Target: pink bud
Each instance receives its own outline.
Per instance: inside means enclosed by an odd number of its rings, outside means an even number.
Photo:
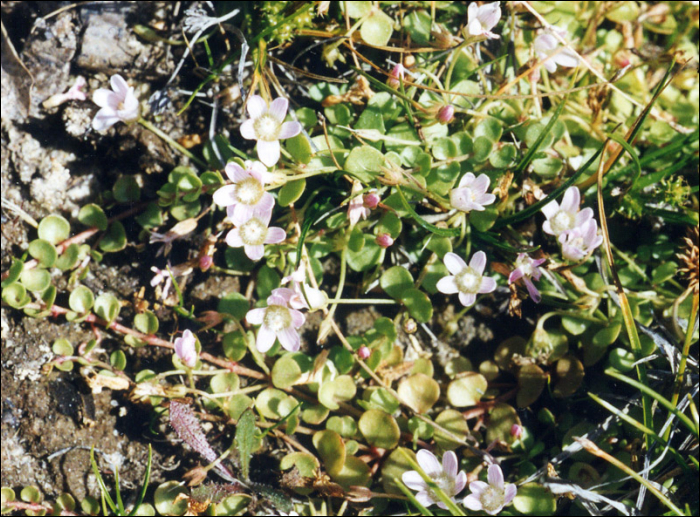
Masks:
[[[211,256],[207,255],[203,255],[199,257],[199,267],[202,272],[207,271],[213,264],[213,259]]]
[[[523,434],[523,427],[517,424],[513,424],[510,431],[511,436],[512,436],[517,439],[521,438]]]
[[[448,104],[441,107],[438,113],[437,117],[439,122],[444,125],[448,124],[453,121],[454,117],[454,113],[455,111],[453,105]]]
[[[394,242],[394,239],[388,234],[385,233],[378,235],[375,241],[377,244],[383,248],[387,248],[391,246]]]
[[[371,209],[375,209],[379,203],[381,198],[376,192],[370,192],[363,197],[364,206]]]
[[[371,353],[370,349],[366,346],[362,345],[357,352],[360,359],[365,360],[370,357]]]
[[[399,89],[401,81],[404,77],[404,69],[403,65],[399,63],[400,64],[396,64],[392,71],[390,76],[387,81],[387,85],[395,89]]]

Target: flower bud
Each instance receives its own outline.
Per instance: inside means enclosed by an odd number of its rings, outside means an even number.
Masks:
[[[404,77],[404,69],[403,65],[399,63],[400,64],[396,64],[391,73],[391,76],[387,80],[386,84],[394,89],[398,89]]]
[[[394,244],[394,240],[389,234],[385,233],[381,233],[383,234],[378,235],[375,241],[378,245],[385,249],[389,247]]]
[[[371,354],[370,350],[367,346],[363,345],[359,348],[359,349],[357,353],[359,358],[363,360],[365,360],[369,358]]]
[[[199,267],[202,272],[207,271],[213,264],[213,259],[211,256],[207,255],[203,255],[199,257]]]
[[[517,439],[521,438],[523,434],[523,427],[517,424],[513,424],[510,431],[511,436],[512,436]]]
[[[437,117],[439,122],[444,125],[448,124],[454,120],[454,111],[455,113],[454,107],[450,104],[448,104],[443,106],[439,109]]]
[[[379,203],[381,198],[376,192],[370,192],[364,196],[363,200],[364,206],[371,209],[375,209]]]

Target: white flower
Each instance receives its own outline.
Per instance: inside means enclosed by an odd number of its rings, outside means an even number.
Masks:
[[[541,302],[541,296],[538,290],[531,280],[538,281],[543,273],[539,270],[539,266],[547,260],[545,259],[533,259],[524,253],[520,253],[517,257],[514,270],[509,274],[509,283],[511,284],[521,279],[523,280],[530,296],[535,303]]]
[[[283,288],[274,289],[267,300],[268,307],[249,310],[246,316],[247,322],[253,325],[261,325],[256,340],[256,348],[262,353],[267,352],[274,344],[276,339],[279,339],[281,345],[288,351],[295,352],[300,349],[300,337],[297,330],[303,325],[305,318],[301,312],[288,306],[294,293],[291,289]]]
[[[323,290],[314,288],[306,283],[306,263],[302,261],[298,269],[290,275],[283,278],[280,285],[284,285],[292,281],[292,289],[294,293],[289,302],[290,307],[300,310],[305,309],[313,311],[321,309],[327,305],[328,301],[328,296]]]
[[[468,31],[471,36],[484,36],[489,39],[497,39],[500,37],[491,31],[501,18],[500,2],[494,2],[478,6],[476,2],[471,2],[468,8],[468,23],[467,27]]]
[[[273,167],[280,159],[280,139],[287,139],[295,136],[301,132],[302,127],[300,123],[295,121],[289,122],[284,122],[288,108],[288,101],[284,98],[276,98],[268,108],[263,98],[255,94],[247,101],[247,109],[251,118],[243,122],[240,129],[243,138],[251,140],[257,140],[257,153],[260,161],[268,167]]]
[[[100,88],[93,93],[93,102],[101,108],[94,117],[92,124],[94,129],[98,131],[103,131],[120,121],[124,122],[128,124],[136,121],[139,117],[139,103],[134,94],[134,88],[129,86],[126,82],[120,75],[116,74],[111,77],[110,82],[112,90],[104,89]]]
[[[503,474],[500,466],[493,464],[488,467],[488,483],[481,481],[474,481],[469,484],[469,489],[472,493],[466,497],[463,502],[464,506],[470,510],[475,511],[483,511],[490,515],[496,515],[506,506],[510,504],[514,498],[517,492],[517,487],[513,484],[509,483],[505,484]]]
[[[444,264],[452,275],[445,277],[438,281],[437,285],[437,289],[444,294],[452,294],[459,293],[460,302],[467,307],[473,305],[476,301],[476,295],[493,292],[496,288],[496,280],[490,277],[483,276],[484,270],[487,262],[485,253],[481,251],[474,253],[471,259],[469,265],[460,257],[456,254],[451,252],[446,253],[444,257]]]
[[[231,247],[243,247],[247,256],[252,260],[256,261],[262,259],[264,252],[264,244],[276,244],[286,240],[286,233],[282,228],[276,227],[268,227],[271,219],[271,211],[261,214],[254,213],[253,215],[247,214],[245,218],[232,220],[236,227],[229,232],[225,239],[227,244]]]
[[[194,334],[189,330],[185,330],[182,337],[175,339],[174,344],[174,349],[177,356],[182,362],[182,363],[191,368],[195,366],[197,362],[196,340]]]
[[[461,180],[457,188],[453,188],[450,193],[450,201],[453,207],[468,213],[473,210],[480,211],[485,210],[485,205],[490,205],[496,200],[496,196],[487,192],[491,181],[487,175],[481,174],[477,177],[469,171]]]
[[[82,90],[86,85],[86,81],[83,76],[78,76],[73,84],[66,92],[53,95],[44,101],[42,104],[45,109],[53,108],[71,100],[84,101],[88,98]]]
[[[560,45],[559,40],[555,37],[555,33],[559,34],[562,38],[566,38],[568,31],[555,27],[546,30],[536,37],[533,44],[534,49],[537,56],[540,60],[545,60],[544,65],[548,72],[553,73],[556,71],[558,65],[563,67],[572,68],[577,66],[579,61],[578,56],[573,51],[566,47]]]
[[[274,204],[274,199],[272,195],[264,190],[266,185],[272,182],[272,176],[261,162],[246,162],[245,169],[233,162],[226,164],[225,172],[233,184],[221,187],[213,194],[213,201],[218,205],[227,208],[227,214],[230,219],[243,220],[256,214],[261,215],[272,211]]]
[[[590,219],[583,224],[561,234],[558,239],[561,245],[562,251],[562,256],[567,260],[574,262],[581,261],[603,243],[603,237],[598,235],[597,230],[597,223],[595,219]]]
[[[365,219],[370,215],[371,210],[365,203],[365,197],[359,194],[362,190],[362,184],[358,181],[354,181],[351,192],[352,198],[348,204],[348,217],[351,226],[355,226],[360,219],[360,218]]]
[[[543,224],[542,228],[544,232],[551,235],[558,236],[564,232],[583,225],[589,220],[593,218],[593,211],[590,207],[579,211],[580,199],[580,193],[578,187],[572,186],[565,193],[560,206],[556,201],[552,201],[543,207],[542,211],[547,219]]]
[[[418,464],[427,476],[431,478],[442,490],[446,495],[454,501],[456,496],[465,488],[467,479],[464,471],[458,472],[458,462],[456,454],[452,451],[446,452],[443,456],[443,461],[441,466],[435,455],[427,450],[420,450],[416,455]],[[423,506],[427,507],[436,503],[440,508],[447,509],[446,505],[440,501],[417,471],[409,471],[402,474],[402,481],[408,488],[418,491],[416,498]]]

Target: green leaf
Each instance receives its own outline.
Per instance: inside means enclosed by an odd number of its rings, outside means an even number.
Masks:
[[[94,296],[91,290],[85,286],[79,285],[71,292],[69,299],[69,306],[71,310],[79,314],[85,314],[94,306]]]
[[[134,317],[134,325],[138,331],[144,334],[150,335],[154,334],[158,331],[159,325],[158,319],[154,313],[150,311],[145,311],[144,313],[138,314]]]
[[[486,118],[477,124],[474,131],[474,138],[484,137],[493,143],[495,143],[499,141],[503,131],[501,124],[496,120],[492,118]]]
[[[343,9],[343,10],[347,10],[347,13],[350,18],[361,18],[367,15],[371,12],[372,6],[372,2],[368,1],[343,1],[340,3]]]
[[[493,167],[500,169],[504,169],[510,166],[516,158],[517,150],[513,144],[505,144],[494,152],[489,157],[489,161]]]
[[[78,244],[74,243],[69,245],[57,259],[54,265],[60,270],[65,271],[72,269],[76,266],[80,258],[80,248]]]
[[[403,17],[403,25],[407,32],[410,34],[412,42],[418,45],[425,45],[429,43],[431,38],[431,32],[432,20],[430,14],[423,10],[415,10]]]
[[[364,145],[360,147],[354,147],[348,156],[344,165],[344,169],[356,177],[361,181],[365,183],[371,183],[381,172],[380,168],[384,166],[385,162],[384,155],[375,148],[368,145]]]
[[[378,265],[384,256],[385,250],[378,245],[372,235],[366,234],[362,236],[364,240],[364,244],[359,251],[355,251],[348,247],[347,254],[347,263],[352,270],[360,272],[366,271]]]
[[[225,357],[233,361],[240,361],[245,355],[248,349],[246,335],[241,331],[234,331],[232,332],[228,332],[224,335],[222,345]]]
[[[313,153],[308,137],[302,132],[286,141],[285,146],[287,150],[296,161],[307,165],[311,160]]]
[[[444,160],[458,156],[458,150],[454,140],[448,137],[443,137],[445,138],[440,138],[434,141],[431,147],[433,155],[437,160]]]
[[[255,413],[251,410],[247,410],[241,416],[238,421],[236,428],[235,441],[235,445],[238,451],[241,465],[241,472],[245,480],[249,479],[250,460],[255,449],[256,445],[255,433],[256,429],[255,420],[256,422]]]
[[[21,283],[14,283],[2,289],[2,301],[13,308],[19,309],[31,302],[31,298],[27,294],[26,288]]]
[[[15,283],[19,279],[24,267],[24,264],[22,260],[16,258],[12,260],[12,264],[8,271],[8,276],[2,281],[1,286],[3,289]]]
[[[314,446],[317,450],[320,458],[329,474],[333,476],[341,470],[345,462],[346,454],[345,444],[339,434],[331,430],[325,430],[314,433],[312,439]]]
[[[259,299],[265,299],[270,295],[272,291],[280,286],[281,277],[277,271],[267,265],[263,265],[258,272],[257,278],[256,291]]]
[[[40,221],[38,228],[38,237],[54,245],[58,244],[68,238],[70,234],[70,225],[66,219],[58,215],[49,215]]]
[[[37,260],[42,267],[49,268],[53,266],[57,259],[58,254],[54,245],[47,241],[42,239],[36,239],[30,243],[28,247],[28,251],[31,256]]]
[[[238,320],[243,320],[250,307],[250,302],[241,293],[235,292],[224,294],[224,296],[219,300],[217,307],[217,311],[221,313],[225,313],[229,314]]]
[[[481,136],[474,139],[474,158],[473,158],[476,163],[482,163],[486,161],[489,157],[492,151],[494,146],[493,142],[484,136]]]
[[[279,190],[278,201],[280,206],[285,207],[290,205],[298,200],[303,193],[306,185],[306,179],[299,179],[301,180],[289,181]]]
[[[516,167],[514,173],[516,176],[524,170],[528,166],[535,156],[535,155],[543,144],[546,138],[551,137],[550,134],[556,122],[561,114],[568,99],[568,93],[560,103],[544,129],[540,133],[535,141],[529,148],[526,154]]]
[[[452,229],[448,229],[440,228],[426,221],[415,212],[406,199],[402,189],[397,186],[396,189],[399,195],[401,202],[405,209],[421,227],[432,233],[445,237],[452,237],[460,235],[460,230],[456,228]]]
[[[380,279],[380,284],[383,290],[390,296],[395,299],[400,299],[406,290],[410,289],[414,286],[414,281],[410,272],[402,266],[393,266],[382,275]]]
[[[563,167],[563,162],[560,158],[544,157],[533,160],[532,164],[533,168],[533,172],[544,178],[551,179],[557,176]]]
[[[419,323],[424,323],[430,320],[433,314],[433,307],[428,295],[417,289],[412,288],[405,291],[400,299],[406,307],[412,317]]]
[[[385,46],[389,41],[393,32],[393,19],[379,10],[375,10],[370,15],[361,26],[360,33],[364,41],[370,45],[377,46]]]
[[[400,436],[400,429],[395,419],[387,413],[378,409],[371,409],[362,414],[357,426],[369,445],[385,449],[392,449],[398,444]]]
[[[96,298],[94,310],[97,315],[104,320],[110,323],[114,321],[119,314],[120,304],[117,298],[113,295],[109,293],[103,293]]]
[[[493,226],[499,215],[496,205],[491,205],[484,208],[486,210],[478,211],[472,211],[469,215],[469,221],[478,232],[485,232]]]
[[[112,223],[99,244],[100,249],[106,253],[121,251],[126,247],[127,242],[125,229],[123,225],[119,220]]]
[[[141,191],[140,187],[134,176],[121,176],[115,183],[112,189],[115,200],[121,203],[131,203],[136,202],[140,199]]]
[[[22,272],[20,281],[29,291],[36,292],[42,292],[50,286],[51,282],[51,277],[48,271],[43,269],[30,269]]]
[[[81,208],[78,215],[78,220],[83,224],[89,227],[96,227],[102,231],[106,230],[108,226],[108,220],[102,208],[95,204],[88,204]]]
[[[127,362],[126,356],[122,350],[116,350],[110,354],[110,363],[113,368],[117,370],[122,371],[125,369]]]
[[[557,506],[556,500],[553,494],[544,487],[534,483],[529,483],[519,487],[513,502],[514,509],[525,515],[547,516],[555,514]]]

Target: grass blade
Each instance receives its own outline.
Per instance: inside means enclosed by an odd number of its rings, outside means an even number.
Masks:
[[[142,485],[141,490],[132,510],[128,515],[131,517],[135,516],[140,506],[143,502],[147,491],[150,479],[152,464],[152,448],[150,443],[149,445],[149,451],[146,469],[144,477],[144,481]]]
[[[448,237],[457,236],[460,234],[460,230],[456,228],[450,229],[440,228],[426,221],[415,212],[408,202],[402,190],[399,186],[396,186],[396,190],[398,191],[402,204],[412,217],[421,227],[430,232],[441,236]]]
[[[404,494],[414,506],[414,507],[418,509],[422,515],[427,516],[433,516],[433,514],[416,499],[414,494],[406,487],[400,479],[394,477],[393,480],[396,485]]]
[[[103,501],[106,501],[113,513],[117,514],[117,507],[111,497],[97,465],[94,455],[94,447],[91,448],[90,457],[91,465],[101,491],[103,497]]]
[[[516,177],[519,174],[530,164],[542,143],[544,142],[545,138],[549,135],[562,112],[568,99],[568,93],[558,106],[548,123],[538,137],[532,147],[530,147],[525,155],[515,168],[513,172]]]

